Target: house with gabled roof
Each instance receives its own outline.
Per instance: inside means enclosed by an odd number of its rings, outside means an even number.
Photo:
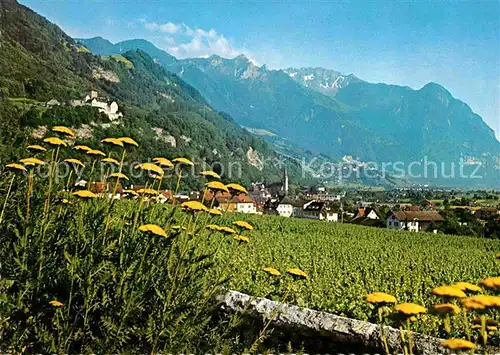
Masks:
[[[255,200],[251,197],[247,195],[242,193],[234,196],[229,193],[225,192],[218,192],[214,194],[210,191],[206,191],[204,201],[206,201],[208,205],[212,205],[213,207],[224,211],[254,214],[257,213],[257,208]]]
[[[390,211],[388,215],[386,222],[387,228],[391,229],[415,231],[416,232],[423,231],[427,231],[431,225],[438,227],[443,223],[444,219],[438,212],[434,211]],[[437,232],[437,228],[433,231]]]
[[[382,218],[383,217],[376,207],[367,207],[365,208],[361,207],[357,209],[357,213],[354,218],[364,217],[368,219],[378,220]]]
[[[333,222],[337,222],[339,218],[339,211],[331,204],[327,202],[323,201],[312,200],[304,204],[301,213],[296,217],[308,218],[313,219],[324,220]]]

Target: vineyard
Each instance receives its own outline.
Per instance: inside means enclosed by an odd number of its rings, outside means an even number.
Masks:
[[[130,179],[122,170],[128,152],[140,148],[131,137],[105,138],[98,149],[75,144],[71,128],[53,127],[53,136],[26,148],[26,157],[6,165],[0,181],[0,275],[0,347],[13,352],[65,352],[122,353],[210,351],[228,352],[241,351],[253,353],[266,350],[265,340],[269,335],[267,323],[252,339],[242,339],[240,329],[242,318],[219,314],[215,298],[229,288],[250,294],[350,317],[394,326],[423,333],[452,339],[461,338],[442,345],[451,349],[470,349],[488,344],[498,345],[498,297],[493,295],[500,287],[498,278],[500,241],[430,234],[400,232],[336,223],[264,216],[237,215],[213,208],[212,201],[189,201],[172,205],[155,202],[163,184],[172,184],[177,192],[182,184],[182,172],[195,165],[189,159],[157,157],[135,168],[144,171],[147,185],[139,191],[125,190],[121,200],[113,199],[120,181],[127,185]],[[229,192],[234,196],[246,193],[246,188],[236,183],[223,183],[214,171],[196,172],[207,190]],[[55,178],[56,165],[64,163],[71,169],[84,168],[89,185],[76,188],[71,174],[64,180]],[[94,165],[103,163],[107,167],[104,178],[112,187],[110,194],[91,192],[92,181],[100,181]],[[412,353],[411,339],[406,332],[407,353]],[[163,180],[169,170],[177,175],[171,181]],[[47,175],[38,174],[41,167],[46,168]]]
[[[265,267],[273,267],[282,271],[297,266],[308,273],[310,278],[308,282],[293,285],[294,291],[286,301],[299,305],[357,319],[375,321],[377,314],[363,298],[369,293],[381,291],[394,295],[399,302],[415,302],[429,307],[440,300],[431,291],[437,286],[459,282],[476,283],[483,278],[497,276],[500,268],[500,260],[494,257],[500,250],[500,241],[435,234],[395,231],[345,224],[266,216],[256,216],[248,219],[255,227],[250,245],[238,254],[238,267],[232,275],[231,288],[250,294],[280,300],[288,285],[276,281],[261,271]],[[427,317],[426,322],[417,323],[417,329],[432,335],[444,335],[439,327],[440,318]],[[457,326],[462,326],[460,317],[457,321]]]

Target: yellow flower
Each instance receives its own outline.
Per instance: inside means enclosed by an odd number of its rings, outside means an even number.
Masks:
[[[467,297],[467,295],[458,288],[446,285],[444,286],[440,286],[433,289],[432,292],[435,296],[436,295],[444,297],[463,298]]]
[[[482,310],[486,308],[483,304],[471,299],[466,298],[461,300],[462,306],[467,309],[474,310]]]
[[[57,137],[50,137],[45,139],[44,138],[43,142],[48,143],[52,145],[58,146],[62,145],[63,146],[67,146],[66,142]]]
[[[123,192],[127,194],[134,195],[132,196],[137,196],[139,195],[136,191],[132,190],[124,190]]]
[[[308,279],[308,275],[303,271],[297,268],[292,268],[287,270],[287,273],[293,276],[304,279]]]
[[[125,174],[121,173],[112,173],[110,176],[110,178],[115,178],[129,180],[129,179]]]
[[[46,151],[46,148],[43,147],[39,145],[30,145],[26,147],[28,148],[26,149],[33,150],[42,151]]]
[[[64,304],[61,302],[57,300],[52,300],[54,301],[50,301],[49,304],[55,307],[62,307]]]
[[[173,164],[169,159],[161,157],[157,157],[152,160],[154,161],[159,165],[165,167],[167,167],[171,168],[175,166]]]
[[[114,138],[106,138],[102,140],[101,139],[101,143],[109,143],[117,146],[124,147],[124,145],[122,141],[118,139]]]
[[[460,290],[466,292],[464,291],[478,292],[482,292],[482,290],[479,286],[466,282],[458,282],[450,286],[457,288]]]
[[[32,165],[42,165],[46,164],[45,162],[39,159],[35,158],[23,158],[25,159],[21,159],[20,162],[27,166]]]
[[[477,296],[472,296],[465,299],[464,299],[462,303],[463,303],[464,307],[468,308],[465,303],[469,304],[470,303],[476,303],[481,305],[485,307],[482,308],[489,307],[500,307],[500,296],[480,295],[475,295]],[[479,307],[477,308],[473,308],[476,309],[483,309]]]
[[[69,200],[64,198],[64,199],[61,200],[62,203],[65,204],[69,203]]]
[[[172,160],[175,163],[183,164],[192,166],[194,165],[193,162],[186,158],[182,158],[183,157],[179,158],[176,158]]]
[[[85,166],[80,160],[72,158],[68,158],[63,161],[71,164],[78,165],[83,167]]]
[[[245,236],[238,235],[234,235],[233,238],[234,239],[241,242],[245,243],[249,243],[249,238]]]
[[[232,223],[241,228],[249,230],[253,230],[255,228],[247,222],[245,221],[236,221]]]
[[[138,147],[139,145],[136,141],[129,137],[122,137],[117,139],[123,143],[124,143]]]
[[[19,164],[15,163],[9,163],[11,164],[7,164],[6,167],[10,169],[20,170],[22,171],[26,171],[26,168],[23,166]]]
[[[403,303],[395,306],[395,310],[405,315],[416,315],[427,312],[426,308],[420,305],[412,303]]]
[[[72,137],[76,136],[75,135],[75,134],[70,128],[63,126],[56,126],[52,128],[52,131],[55,132],[62,133]]]
[[[151,171],[156,173],[160,175],[164,175],[164,170],[157,165],[152,163],[143,163],[138,165],[134,168],[139,169],[141,169],[147,171]]]
[[[88,190],[80,190],[78,191],[73,192],[73,195],[78,197],[85,198],[94,198],[98,196],[92,192]]]
[[[453,350],[468,350],[475,349],[476,345],[473,343],[469,341],[462,339],[458,339],[452,338],[444,341],[440,344],[442,347]]]
[[[160,227],[158,225],[152,224],[147,224],[139,227],[139,231],[144,232],[149,232],[156,235],[166,237],[164,238],[168,237],[167,233]]]
[[[438,304],[433,306],[433,310],[436,312],[441,313],[460,313],[460,311],[461,311],[459,307],[453,304],[447,303],[443,304]]]
[[[487,331],[495,332],[499,330],[498,329],[496,326],[488,326],[486,327]]]
[[[201,170],[200,175],[207,177],[206,176],[214,177],[213,178],[217,179],[221,179],[220,175],[216,173],[213,171],[202,171]]]
[[[263,271],[273,276],[281,276],[281,273],[276,269],[271,267],[267,267],[263,269]]]
[[[365,298],[365,300],[369,303],[375,304],[384,303],[396,303],[397,301],[395,297],[389,294],[381,292],[373,292],[375,293],[368,294]]]
[[[205,184],[206,188],[211,190],[214,191],[220,191],[229,192],[228,188],[222,183],[218,181],[212,181]]]
[[[158,195],[159,192],[158,191],[153,189],[148,188],[146,189],[140,189],[136,192],[139,194],[152,195]]]
[[[149,176],[154,179],[158,180],[162,180],[162,176],[161,176],[154,174],[150,174]]]
[[[235,234],[236,232],[236,231],[229,227],[225,226],[220,226],[218,230],[223,233],[226,234]]]
[[[87,152],[93,149],[85,145],[77,145],[72,148],[76,150],[80,150],[86,152]]]
[[[222,215],[222,212],[219,210],[212,208],[208,210],[209,214],[214,215],[218,215],[218,216]]]
[[[220,227],[218,225],[212,224],[210,224],[206,226],[207,229],[215,231],[213,230],[215,230],[219,231]]]
[[[120,164],[117,160],[109,157],[102,159],[102,161],[106,163],[111,163],[117,166],[121,165]]]
[[[181,204],[180,207],[186,210],[189,210],[195,212],[204,211],[208,211],[207,207],[200,202],[196,201],[188,201]]]
[[[238,184],[234,183],[229,183],[231,184],[226,185],[226,187],[234,192],[242,193],[247,194],[248,194],[248,191],[242,186]]]
[[[98,155],[105,156],[107,155],[103,152],[99,150],[95,149],[91,149],[87,151],[86,150],[86,154],[91,155]]]
[[[491,277],[481,280],[479,283],[485,287],[493,289],[498,288],[500,288],[500,277]]]

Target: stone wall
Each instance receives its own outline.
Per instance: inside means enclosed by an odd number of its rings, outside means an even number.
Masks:
[[[365,352],[382,351],[380,333],[380,326],[370,323],[338,316],[328,313],[281,303],[263,298],[257,298],[235,291],[230,291],[219,297],[222,309],[229,312],[239,312],[255,318],[267,320],[273,317],[272,326],[282,331],[298,332],[306,337],[318,337],[321,341],[321,349],[342,349],[342,343],[347,351],[354,348],[361,349]],[[414,354],[439,354],[445,351],[440,346],[442,339],[435,338],[416,333],[411,333],[415,345]],[[384,327],[391,353],[402,353],[403,349],[399,330],[391,327]],[[489,349],[488,354],[500,354],[500,349]],[[325,346],[324,341],[332,343]],[[305,349],[309,351],[314,351],[317,349]]]

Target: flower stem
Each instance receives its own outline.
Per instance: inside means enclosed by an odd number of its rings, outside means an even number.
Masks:
[[[409,355],[412,355],[413,353],[413,343],[412,339],[411,330],[410,317],[407,317],[406,322],[408,335],[408,339]]]
[[[383,311],[382,307],[378,307],[378,314],[379,322],[380,326],[381,338],[386,354],[388,355],[390,354],[388,346],[387,339],[385,333],[385,329],[383,323]]]
[[[2,222],[5,210],[12,188],[15,177],[15,175],[13,175],[13,176],[9,185],[9,186],[5,201],[4,202],[1,213],[0,214],[0,226]]]
[[[177,195],[180,184],[180,181],[182,177],[182,170],[180,170],[178,177],[176,186],[173,198],[173,205],[175,205],[176,201],[176,195]]]

